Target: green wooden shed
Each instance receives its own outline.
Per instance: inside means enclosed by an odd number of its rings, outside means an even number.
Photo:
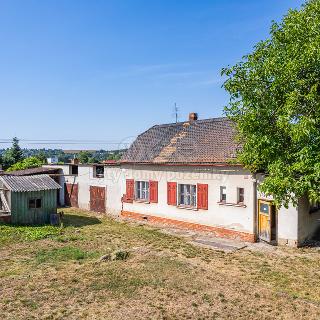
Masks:
[[[50,223],[50,214],[57,213],[57,190],[61,188],[60,185],[47,175],[41,175],[22,176],[4,175],[0,176],[0,216],[1,220],[15,224],[37,225]]]

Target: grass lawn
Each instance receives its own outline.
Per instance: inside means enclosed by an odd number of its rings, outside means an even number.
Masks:
[[[300,249],[280,248],[271,252],[264,252],[241,250],[231,253],[225,253],[191,245],[185,239],[164,234],[155,228],[116,221],[84,212],[70,209],[65,211],[64,227],[17,227],[0,225],[0,319],[7,319],[268,319],[320,319],[320,251],[309,248]],[[99,257],[119,249],[129,250],[130,254],[126,260],[100,261]]]

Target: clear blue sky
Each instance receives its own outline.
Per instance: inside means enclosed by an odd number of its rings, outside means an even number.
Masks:
[[[221,87],[220,71],[222,67],[236,63],[242,56],[251,51],[255,43],[267,37],[272,19],[278,21],[289,8],[298,8],[304,1],[294,0],[175,0],[83,0],[37,0],[0,0],[0,139],[16,137],[23,139],[55,139],[100,140],[118,142],[130,139],[154,124],[173,122],[173,105],[176,101],[180,111],[180,120],[186,119],[189,112],[194,111],[199,113],[200,118],[220,116],[229,97]],[[81,145],[63,145],[64,148],[111,148],[115,145],[81,143]]]

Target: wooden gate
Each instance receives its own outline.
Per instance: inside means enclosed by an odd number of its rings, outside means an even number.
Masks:
[[[74,207],[78,207],[78,184],[65,183],[65,205],[68,206]]]
[[[106,187],[90,186],[90,210],[93,211],[102,213],[106,212]]]

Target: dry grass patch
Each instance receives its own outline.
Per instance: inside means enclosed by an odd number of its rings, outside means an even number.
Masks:
[[[1,259],[0,264],[0,311],[2,319],[184,319],[320,319],[319,253],[314,249],[289,249],[279,248],[276,252],[264,253],[242,250],[232,253],[224,253],[191,245],[182,238],[164,234],[156,229],[150,227],[133,225],[75,210],[68,210],[62,228],[46,227],[39,227],[44,236],[29,238],[30,227],[19,227],[17,231],[6,225],[5,230],[10,229],[6,236],[0,236]],[[130,254],[125,260],[99,261],[100,256],[110,254],[119,249],[129,250]],[[11,236],[18,232],[18,237]]]

